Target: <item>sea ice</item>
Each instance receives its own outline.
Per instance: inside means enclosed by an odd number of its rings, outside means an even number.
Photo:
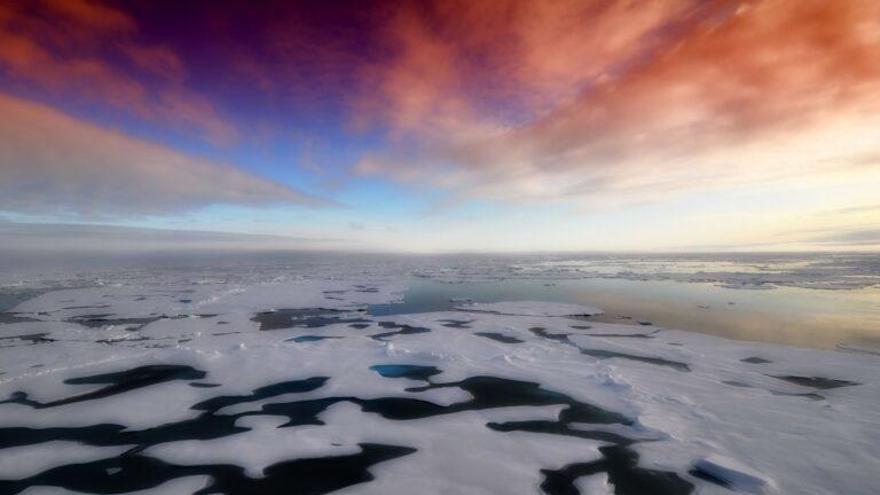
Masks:
[[[70,493],[114,485],[149,467],[150,472],[131,493],[192,493],[210,485],[215,492],[252,493],[278,486],[314,487],[313,493],[549,493],[633,493],[633,486],[649,487],[645,493],[771,493],[876,495],[876,463],[880,455],[880,362],[875,354],[801,348],[739,341],[671,329],[583,320],[601,311],[588,306],[528,301],[460,304],[457,310],[375,317],[359,309],[398,300],[406,280],[379,273],[347,277],[334,273],[300,278],[195,276],[167,275],[168,279],[134,278],[108,285],[46,292],[11,309],[19,318],[0,324],[0,493]],[[308,316],[334,309],[346,317],[302,320],[261,331],[258,314],[282,310]],[[79,473],[76,482],[66,475],[73,468]]]

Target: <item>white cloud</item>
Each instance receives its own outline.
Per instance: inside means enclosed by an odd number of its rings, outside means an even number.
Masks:
[[[0,94],[0,185],[0,210],[28,213],[63,214],[104,217],[177,213],[216,204],[230,204],[254,206],[280,204],[325,205],[329,202],[285,185],[255,176],[233,166],[193,156],[86,122],[44,105]]]

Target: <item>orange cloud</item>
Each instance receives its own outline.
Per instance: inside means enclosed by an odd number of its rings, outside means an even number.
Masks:
[[[129,15],[100,3],[86,0],[44,0],[39,2],[9,2],[0,8],[0,69],[13,80],[26,82],[56,94],[110,105],[151,121],[177,128],[196,131],[215,142],[224,143],[236,139],[238,133],[234,125],[222,119],[210,100],[184,87],[185,69],[179,57],[167,48],[138,43],[136,22]],[[148,86],[139,79],[137,69],[158,77],[164,81]],[[120,56],[128,59],[132,65],[127,67],[111,60]]]
[[[0,209],[28,213],[68,214],[88,216],[166,214],[196,209],[214,204],[259,205],[284,204],[324,205],[328,202],[296,189],[252,175],[230,165],[191,156],[163,146],[133,138],[122,133],[93,125],[42,105],[0,94],[0,159]]]
[[[105,6],[99,3],[86,0],[46,0],[44,4],[55,14],[65,17],[78,24],[100,31],[123,32],[131,32],[136,30],[136,26],[133,20],[127,15],[121,12]]]
[[[361,108],[361,119],[377,119],[389,127],[396,142],[386,153],[366,158],[357,168],[364,173],[387,173],[402,180],[425,181],[474,195],[506,199],[613,196],[627,193],[638,201],[686,190],[846,172],[852,157],[878,151],[870,136],[880,109],[880,3],[872,0],[789,0],[596,2],[443,2],[430,8],[404,11],[387,24],[389,45],[398,47],[388,61],[369,68],[382,99]],[[816,140],[825,140],[824,147],[816,149]]]

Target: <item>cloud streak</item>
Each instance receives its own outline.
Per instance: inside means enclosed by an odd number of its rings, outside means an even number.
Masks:
[[[218,163],[179,152],[163,146],[134,138],[117,131],[96,126],[42,105],[0,94],[0,159],[0,209],[22,213],[91,216],[156,215],[178,213],[217,204],[257,206],[285,204],[324,206],[329,202],[288,186],[255,176],[228,164]]]
[[[37,224],[5,222],[0,219],[0,251],[32,253],[47,252],[87,252],[100,251],[125,252],[190,249],[197,250],[249,250],[320,249],[345,247],[348,243],[343,239],[321,238],[231,233],[211,231],[177,230],[86,224]]]
[[[880,246],[880,228],[853,230],[825,234],[809,239],[809,242],[818,244],[839,245],[866,246]]]

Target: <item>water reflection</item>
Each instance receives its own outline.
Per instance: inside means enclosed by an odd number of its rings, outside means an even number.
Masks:
[[[515,280],[451,283],[415,278],[401,303],[370,306],[370,314],[385,315],[451,310],[457,304],[452,300],[465,298],[480,302],[494,302],[506,300],[537,300],[586,304],[600,307],[607,312],[597,320],[619,323],[629,322],[617,316],[629,316],[634,321],[645,319],[664,327],[682,329],[746,340],[825,348],[832,348],[841,343],[880,350],[880,288],[844,290],[828,290],[781,287],[770,290],[737,290],[706,283],[592,278],[577,280]]]

